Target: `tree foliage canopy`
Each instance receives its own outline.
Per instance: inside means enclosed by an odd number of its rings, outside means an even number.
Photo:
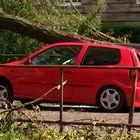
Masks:
[[[0,9],[1,9],[6,13],[10,14],[11,15],[18,16],[26,19],[33,23],[46,27],[53,31],[63,31],[67,33],[79,34],[83,36],[97,37],[97,34],[90,28],[91,26],[86,22],[84,18],[82,18],[79,14],[74,11],[72,7],[63,7],[61,2],[56,4],[56,0],[4,0],[0,0]],[[40,47],[40,43],[37,41],[8,31],[1,29],[0,30],[0,47],[0,53],[27,53],[34,50],[38,49]],[[91,10],[87,16],[86,14],[86,18],[93,24],[95,28],[100,28],[100,23],[101,25],[100,19],[101,13],[104,9],[105,5],[105,0],[99,0],[96,7],[91,8]]]

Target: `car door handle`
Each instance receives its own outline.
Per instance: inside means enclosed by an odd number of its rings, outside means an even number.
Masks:
[[[71,70],[67,70],[63,72],[66,73],[71,73],[71,74],[75,72]]]

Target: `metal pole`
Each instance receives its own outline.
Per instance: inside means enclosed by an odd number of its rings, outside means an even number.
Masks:
[[[64,132],[63,131],[63,67],[60,67],[60,93],[61,91],[60,96],[60,124],[59,122],[60,128],[60,133]]]
[[[128,126],[128,132],[132,131],[131,130],[131,125],[133,122],[133,118],[135,106],[134,105],[136,93],[136,89],[137,79],[137,70],[133,69],[135,70],[130,70],[131,77],[132,83],[132,92],[131,96],[130,103],[129,115],[128,124],[130,124],[130,126]]]

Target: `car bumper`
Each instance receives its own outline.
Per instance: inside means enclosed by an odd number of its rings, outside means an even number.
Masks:
[[[132,92],[132,86],[125,86],[125,88],[123,90],[125,91],[125,95],[127,103],[127,106],[130,107],[131,97],[132,99],[132,94],[133,90]],[[138,84],[137,85],[136,90],[136,94],[134,104],[135,107],[140,107],[140,83]]]

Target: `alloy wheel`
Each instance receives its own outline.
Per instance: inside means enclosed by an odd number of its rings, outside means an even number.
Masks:
[[[120,105],[120,101],[121,101],[119,92],[115,89],[111,88],[109,88],[105,89],[102,93],[100,98],[100,102],[103,107],[108,110],[111,110],[117,107],[118,107],[119,103]]]
[[[8,98],[8,92],[6,88],[2,85],[0,85],[0,101],[6,101]]]

